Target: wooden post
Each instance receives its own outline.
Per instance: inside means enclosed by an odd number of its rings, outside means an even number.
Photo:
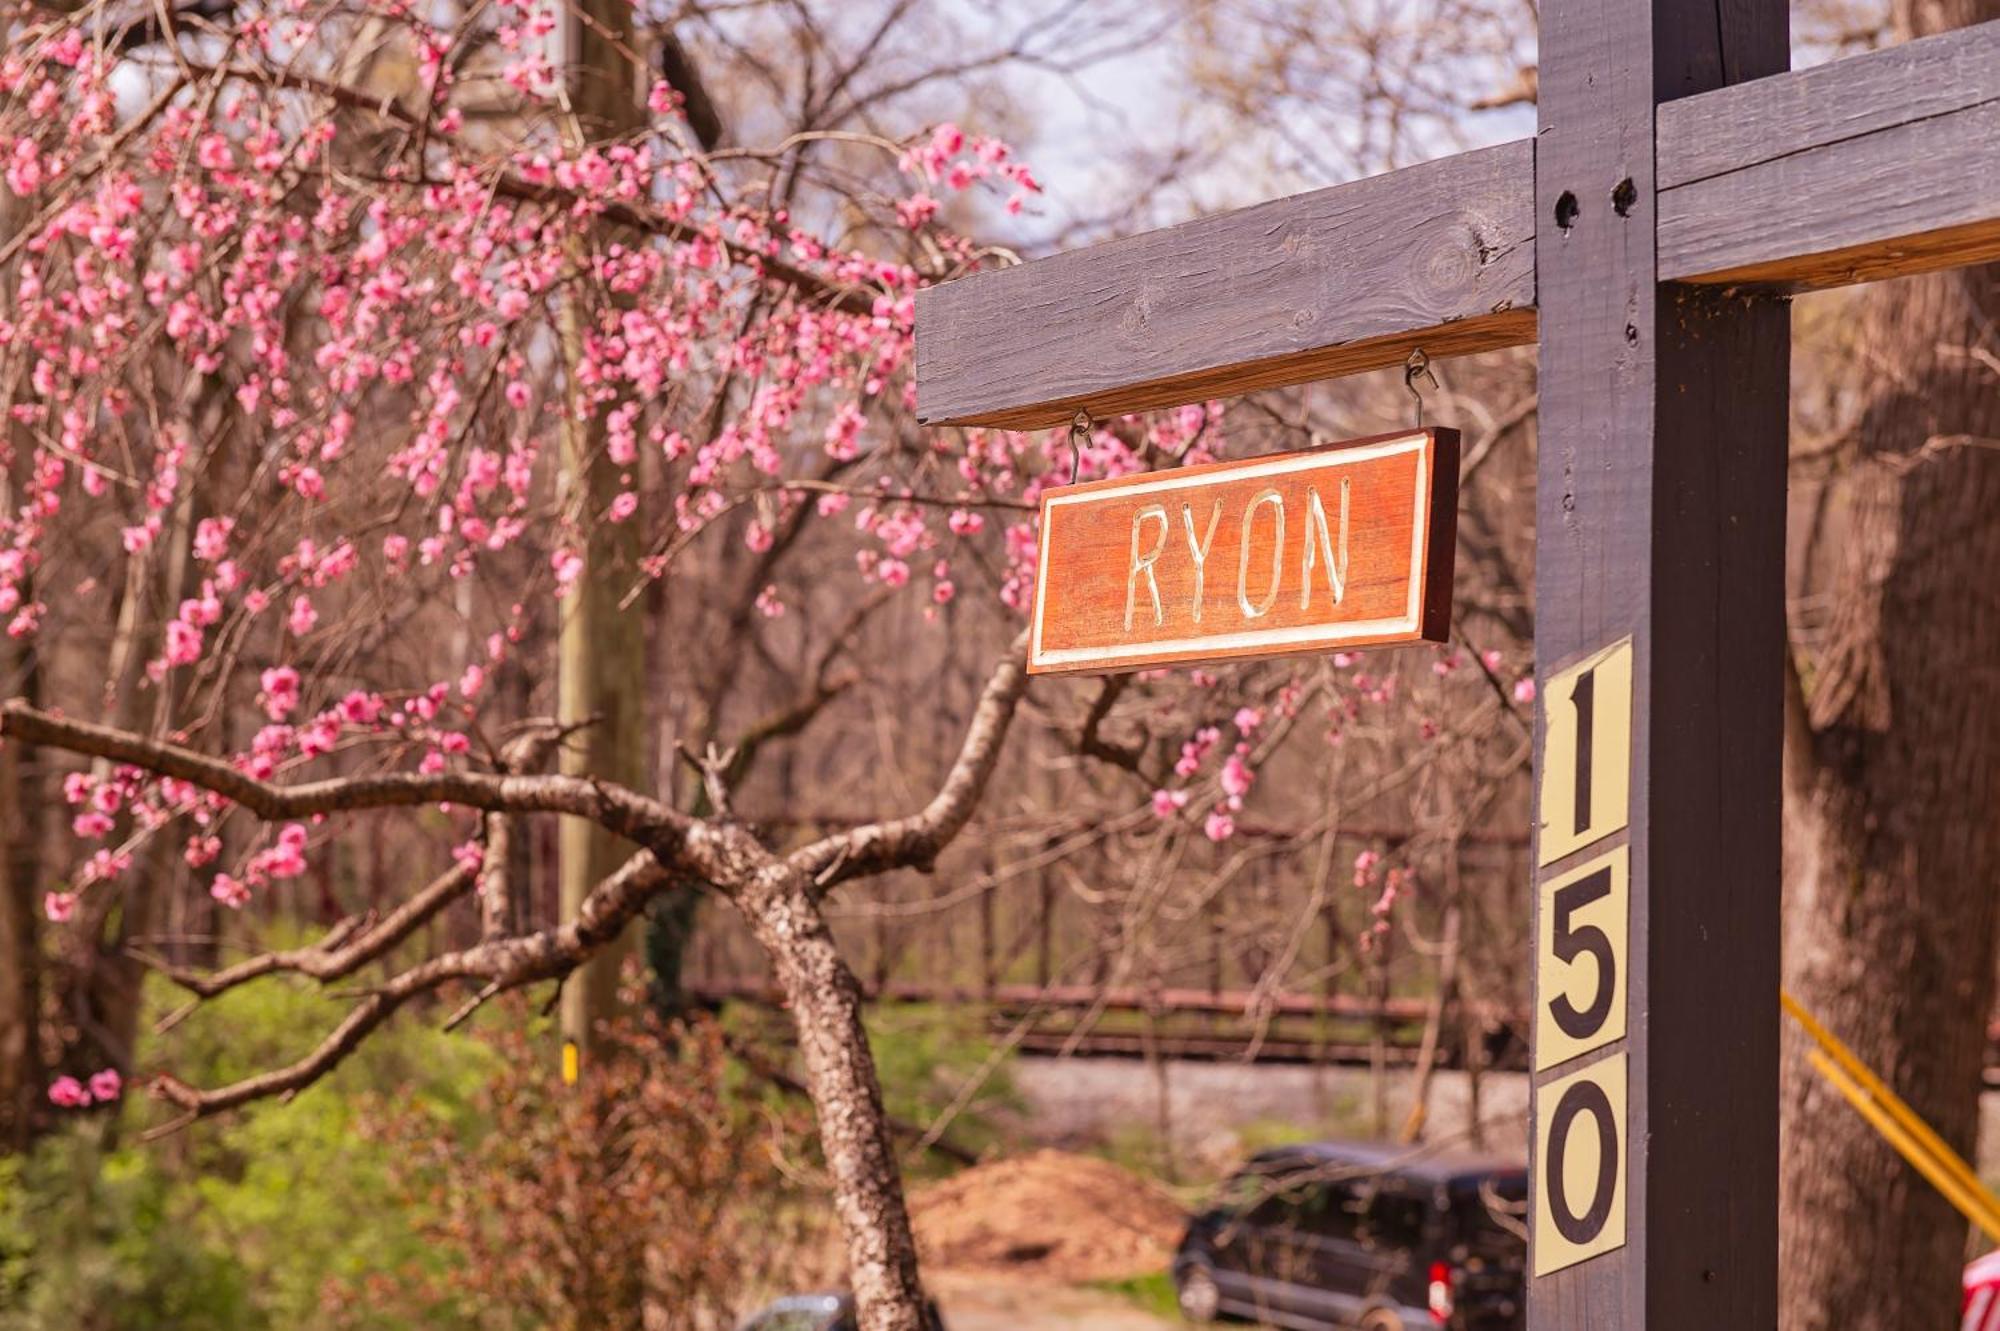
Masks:
[[[1783,300],[1659,285],[1654,115],[1660,102],[1783,71],[1789,54],[1784,0],[1744,0],[1719,8],[1690,0],[1549,0],[1542,9],[1535,238],[1541,337],[1537,555],[1538,759],[1533,1257],[1528,1320],[1534,1331],[1595,1327],[1650,1331],[1698,1327],[1767,1328],[1776,1324],[1776,1101],[1782,588],[1789,325]]]

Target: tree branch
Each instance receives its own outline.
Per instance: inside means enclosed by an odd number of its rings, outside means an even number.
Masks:
[[[393,950],[414,931],[468,891],[478,879],[474,872],[457,864],[378,922],[365,915],[344,918],[316,943],[305,947],[264,953],[219,970],[203,971],[175,965],[146,952],[134,953],[150,967],[201,999],[211,998],[248,981],[273,973],[298,973],[324,982],[344,978]],[[165,1017],[157,1029],[162,1033],[181,1023],[197,1004],[191,1004]]]
[[[1087,716],[1078,740],[1079,752],[1125,770],[1151,786],[1140,766],[1144,750],[1143,742],[1125,746],[1115,744],[1103,737],[1101,729],[1110,712],[1129,684],[1131,676],[1122,674],[1105,678]]]
[[[295,1095],[333,1070],[401,1005],[413,997],[455,980],[486,979],[479,1001],[524,984],[562,976],[617,936],[671,880],[651,851],[641,851],[591,890],[572,921],[528,936],[484,942],[467,949],[444,954],[402,972],[361,999],[348,1014],[310,1053],[292,1064],[213,1089],[200,1089],[167,1075],[155,1080],[155,1094],[184,1110],[179,1117],[145,1134],[148,1141],[194,1122],[263,1098]],[[460,1010],[453,1021],[463,1020],[470,1010]]]
[[[996,766],[1008,729],[1029,681],[1025,668],[1027,634],[1018,635],[990,676],[969,725],[960,752],[936,794],[921,812],[902,818],[860,826],[804,846],[788,857],[791,864],[811,879],[821,894],[850,879],[901,867],[928,868],[969,819]]]
[[[463,772],[391,773],[335,778],[284,786],[253,778],[227,762],[175,744],[100,725],[54,716],[17,699],[0,704],[0,735],[32,744],[135,765],[155,774],[189,782],[237,803],[267,821],[304,818],[330,812],[454,803],[495,813],[562,813],[588,819],[649,847],[671,853],[687,836],[694,823],[678,811],[620,785],[580,777]]]

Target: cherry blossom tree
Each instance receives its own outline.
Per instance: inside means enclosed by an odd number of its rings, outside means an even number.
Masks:
[[[532,608],[590,579],[641,597],[699,543],[730,541],[751,561],[809,526],[839,534],[857,602],[887,591],[952,600],[954,558],[981,533],[1017,590],[1033,547],[1019,535],[1044,454],[1027,440],[975,435],[914,449],[895,427],[907,419],[913,290],[981,259],[935,222],[941,196],[987,189],[1017,209],[1039,186],[1002,144],[945,127],[909,143],[872,141],[901,171],[900,190],[848,197],[851,234],[831,241],[768,200],[754,162],[704,156],[666,83],[651,89],[646,126],[614,140],[568,131],[546,5],[474,5],[449,24],[394,4],[11,15],[0,70],[0,154],[9,203],[0,322],[8,495],[0,522],[0,613],[10,639],[100,670],[101,703],[86,720],[17,697],[0,710],[6,743],[87,758],[63,783],[79,863],[42,904],[56,924],[125,915],[129,941],[164,856],[177,856],[233,911],[306,874],[316,853],[388,810],[426,810],[455,830],[453,867],[382,913],[348,916],[314,944],[208,970],[151,959],[198,998],[280,972],[336,983],[383,959],[458,901],[477,899],[479,940],[392,970],[298,1061],[220,1087],[154,1082],[179,1124],[310,1085],[410,1000],[449,988],[462,998],[454,1023],[499,992],[570,975],[664,892],[701,889],[734,903],[766,948],[790,1000],[865,1324],[916,1327],[921,1294],[855,981],[836,950],[820,904],[846,881],[934,859],[964,825],[992,772],[1024,683],[1016,650],[994,668],[953,762],[917,809],[787,848],[771,847],[730,813],[730,753],[690,755],[705,785],[705,816],[603,775],[549,772],[553,755],[596,722],[505,715],[488,684],[516,655]],[[524,932],[506,847],[524,819],[549,813],[584,820],[621,838],[629,852],[559,925]],[[460,656],[436,677],[411,677],[391,640],[443,625],[438,606],[454,605]],[[558,486],[552,439],[586,426],[614,486]],[[76,1107],[120,1093],[117,1067],[50,1086],[55,1103]],[[629,563],[592,566],[593,532],[623,525],[645,533]],[[984,530],[987,512],[1011,515],[1011,537]],[[359,46],[396,56],[362,67]],[[759,612],[785,610],[768,587]]]

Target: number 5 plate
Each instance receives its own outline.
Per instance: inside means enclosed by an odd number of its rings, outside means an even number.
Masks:
[[[1539,885],[1537,1006],[1533,1066],[1538,1073],[1622,1038],[1626,1033],[1626,980],[1628,941],[1628,849],[1623,846]]]

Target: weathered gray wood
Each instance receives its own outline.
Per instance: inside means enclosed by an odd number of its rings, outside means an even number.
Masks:
[[[919,294],[918,411],[926,422],[1034,427],[1061,423],[1083,406],[1100,415],[1161,407],[1399,364],[1416,345],[1440,357],[1528,343],[1535,339],[1534,231],[1550,221],[1528,198],[1535,145],[1522,141],[933,287]],[[2000,257],[2000,24],[1988,24],[1817,67],[1688,95],[1719,67],[1690,64],[1657,113],[1658,274],[1668,280],[1809,290]]]
[[[2000,23],[1990,23],[1833,63],[1687,98],[1659,108],[1660,272],[1667,279],[1810,289],[1884,278],[2000,257]]]
[[[1785,0],[1546,0],[1541,9],[1537,211],[1541,332],[1535,647],[1540,677],[1630,634],[1634,643],[1628,826],[1537,872],[1542,881],[1625,840],[1630,856],[1626,1037],[1579,1062],[1626,1055],[1626,1245],[1530,1283],[1531,1331],[1769,1328],[1775,1324],[1777,1026],[1769,1005],[1778,974],[1779,720],[1788,323],[1782,300],[1659,285],[1654,123],[1660,102],[1783,70],[1788,56]],[[1559,199],[1576,201],[1568,227],[1557,226]],[[1550,698],[1538,710],[1538,773]],[[1561,1079],[1575,1064],[1536,1074],[1538,1086]]]
[[[932,287],[918,294],[918,417],[929,424],[973,423],[1025,428],[1063,423],[1081,406],[1102,417],[1401,364],[1415,345],[1438,357],[1533,342],[1532,144],[1524,140]]]

